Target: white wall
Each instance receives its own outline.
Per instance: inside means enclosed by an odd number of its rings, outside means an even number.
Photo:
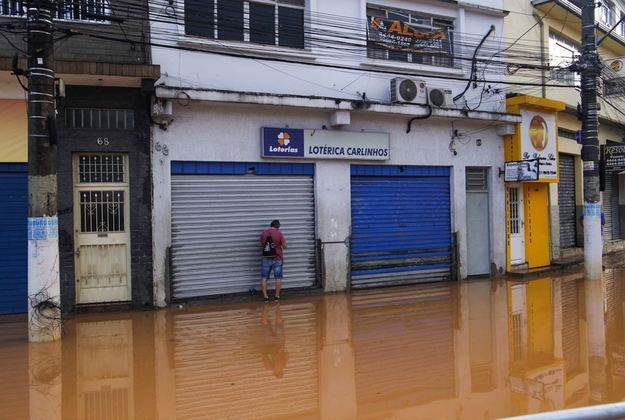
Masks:
[[[456,60],[460,67],[452,69],[387,60],[371,60],[366,57],[366,0],[307,0],[307,12],[311,15],[313,28],[319,13],[334,15],[324,18],[337,23],[333,31],[345,33],[344,41],[354,45],[340,55],[336,52],[329,53],[327,48],[315,44],[306,50],[298,50],[260,46],[248,43],[213,40],[184,36],[184,24],[152,22],[152,42],[203,50],[198,52],[159,47],[152,48],[153,62],[161,66],[162,76],[158,83],[175,87],[272,93],[357,99],[364,93],[373,101],[386,103],[390,101],[389,82],[395,75],[376,73],[373,69],[391,72],[416,73],[431,86],[449,88],[456,94],[464,89],[466,81],[432,77],[437,76],[465,79],[469,76],[470,60]],[[436,1],[415,2],[406,0],[371,1],[370,3],[454,18],[458,40],[464,44],[462,55],[470,57],[474,49],[465,44],[477,45],[481,37],[487,33],[491,25],[495,25],[497,31],[488,38],[490,43],[503,35],[503,17],[479,12],[474,8]],[[288,63],[212,54],[215,50],[232,53],[255,53],[267,58],[296,60],[300,63]],[[502,96],[488,96],[483,99],[480,109],[500,112]],[[471,108],[478,104],[482,88],[481,84],[475,89],[471,87],[465,95]],[[480,0],[480,4],[495,8],[503,3],[497,0]],[[184,2],[177,4],[180,23],[184,22]],[[354,70],[332,69],[320,65],[346,66]],[[163,7],[152,2],[152,12],[159,14]],[[163,31],[179,34],[163,40]],[[494,81],[502,80],[503,76],[487,75]],[[358,24],[363,25],[360,31],[355,30]],[[358,38],[346,40],[348,36]],[[326,24],[322,30],[329,30]]]
[[[155,128],[153,142],[161,146],[159,151],[153,150],[154,202],[153,222],[155,299],[158,305],[163,305],[165,297],[165,262],[166,249],[171,243],[171,208],[170,162],[176,160],[217,161],[260,161],[260,126],[288,126],[292,128],[318,128],[327,123],[329,113],[323,111],[280,107],[191,102],[187,107],[174,103],[174,123],[165,131]],[[498,168],[503,166],[504,155],[502,138],[496,135],[493,123],[489,121],[471,122],[454,122],[454,127],[461,132],[484,130],[466,137],[456,144],[457,157],[449,151],[451,120],[431,119],[414,122],[411,134],[406,134],[407,118],[353,112],[349,131],[381,131],[390,133],[391,159],[384,164],[402,165],[430,165],[453,166],[452,183],[452,229],[459,231],[461,276],[466,276],[466,257],[465,166],[491,167],[491,212],[493,262],[500,268],[505,264],[505,201],[503,179],[498,177]],[[358,161],[316,161],[315,179],[318,237],[323,241],[342,241],[349,235],[351,214],[350,198],[350,164]],[[347,285],[349,256],[347,247],[341,244],[328,244],[324,248],[326,291],[343,290]],[[168,150],[167,157],[161,151],[165,144]],[[481,146],[477,146],[476,139],[481,139]]]

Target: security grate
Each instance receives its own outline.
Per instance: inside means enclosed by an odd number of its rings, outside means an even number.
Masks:
[[[125,228],[125,223],[124,204],[125,196],[124,191],[84,191],[80,193],[80,204],[81,232],[85,233],[90,232],[123,232]]]
[[[122,183],[126,182],[125,169],[125,156],[121,154],[106,154],[104,155],[83,155],[79,156],[78,167],[79,183]]]
[[[519,209],[518,192],[518,188],[510,188],[509,192],[510,196],[510,234],[518,234],[520,231]]]
[[[65,113],[66,128],[79,129],[134,129],[134,111],[127,109],[108,109],[86,108],[66,108]]]

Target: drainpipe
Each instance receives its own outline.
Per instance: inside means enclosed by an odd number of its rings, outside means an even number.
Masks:
[[[544,42],[545,44],[544,33],[544,24],[542,16],[541,18],[534,10],[533,15],[535,19],[537,19],[538,24],[540,29],[540,58],[542,67],[541,72],[542,85],[541,89],[543,98],[546,98],[547,94],[546,89],[547,78],[546,74],[545,53],[545,47]]]

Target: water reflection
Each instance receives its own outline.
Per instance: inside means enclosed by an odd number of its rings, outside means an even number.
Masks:
[[[284,329],[284,322],[281,313],[280,304],[274,305],[274,318],[272,322],[269,315],[270,309],[270,305],[264,305],[261,319],[263,327],[260,342],[260,347],[263,363],[266,369],[271,370],[276,378],[282,378],[284,374],[284,370],[288,359],[288,354],[286,351]]]
[[[247,418],[491,418],[623,400],[625,393],[625,340],[623,270],[608,270],[601,281],[587,282],[577,273],[526,281],[482,280],[362,291],[357,293],[293,298],[280,304],[248,303],[200,306],[151,312],[78,316],[66,323],[63,343],[28,346],[24,322],[0,322],[0,411],[12,418],[123,419]]]

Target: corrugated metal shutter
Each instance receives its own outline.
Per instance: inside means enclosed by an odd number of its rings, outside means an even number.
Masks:
[[[209,174],[191,175],[172,174],[172,245],[173,295],[176,299],[221,294],[244,292],[259,287],[261,256],[258,239],[262,230],[267,228],[271,220],[279,218],[289,246],[284,255],[284,288],[310,287],[315,284],[315,268],[316,264],[313,177],[305,175],[213,175]]]
[[[578,292],[577,280],[570,280],[561,282],[562,308],[562,320],[563,324],[562,329],[563,351],[566,372],[569,377],[580,370],[580,340]]]
[[[28,204],[28,189],[27,166],[23,164],[0,164],[0,210],[0,253],[2,257],[2,264],[0,264],[0,314],[27,312],[27,226]]]
[[[575,187],[575,158],[571,155],[559,154],[559,166],[560,180],[558,186],[558,201],[560,229],[560,245],[563,249],[577,246],[576,237],[576,227],[577,223],[576,216]]]
[[[353,165],[352,169],[351,188],[352,200],[351,283],[354,288],[372,286],[446,280],[451,277],[451,233],[449,167],[382,167]]]
[[[620,239],[619,207],[618,202],[618,180],[616,179],[617,175],[612,172],[606,172],[605,179],[605,188],[602,199],[602,209],[605,219],[605,225],[603,231],[606,239]]]
[[[318,335],[316,309],[312,303],[301,304],[283,303],[279,307],[272,305],[261,309],[268,311],[268,320],[276,330],[276,311],[280,309],[283,320],[283,340],[274,340],[272,332],[267,333],[268,325],[262,325],[262,311],[254,308],[209,312],[184,313],[174,314],[174,358],[176,389],[176,419],[210,418],[215,419],[279,418],[317,418],[319,401]],[[275,346],[284,346],[283,351],[287,355],[282,378],[264,363],[265,358],[275,354]]]
[[[406,400],[412,405],[439,399],[452,398],[456,393],[454,343],[454,300],[452,287],[448,284],[422,285],[419,289],[405,287],[356,292],[352,295],[353,337],[355,353],[355,376],[357,400],[360,411],[374,415],[377,407],[382,411],[406,406]]]

